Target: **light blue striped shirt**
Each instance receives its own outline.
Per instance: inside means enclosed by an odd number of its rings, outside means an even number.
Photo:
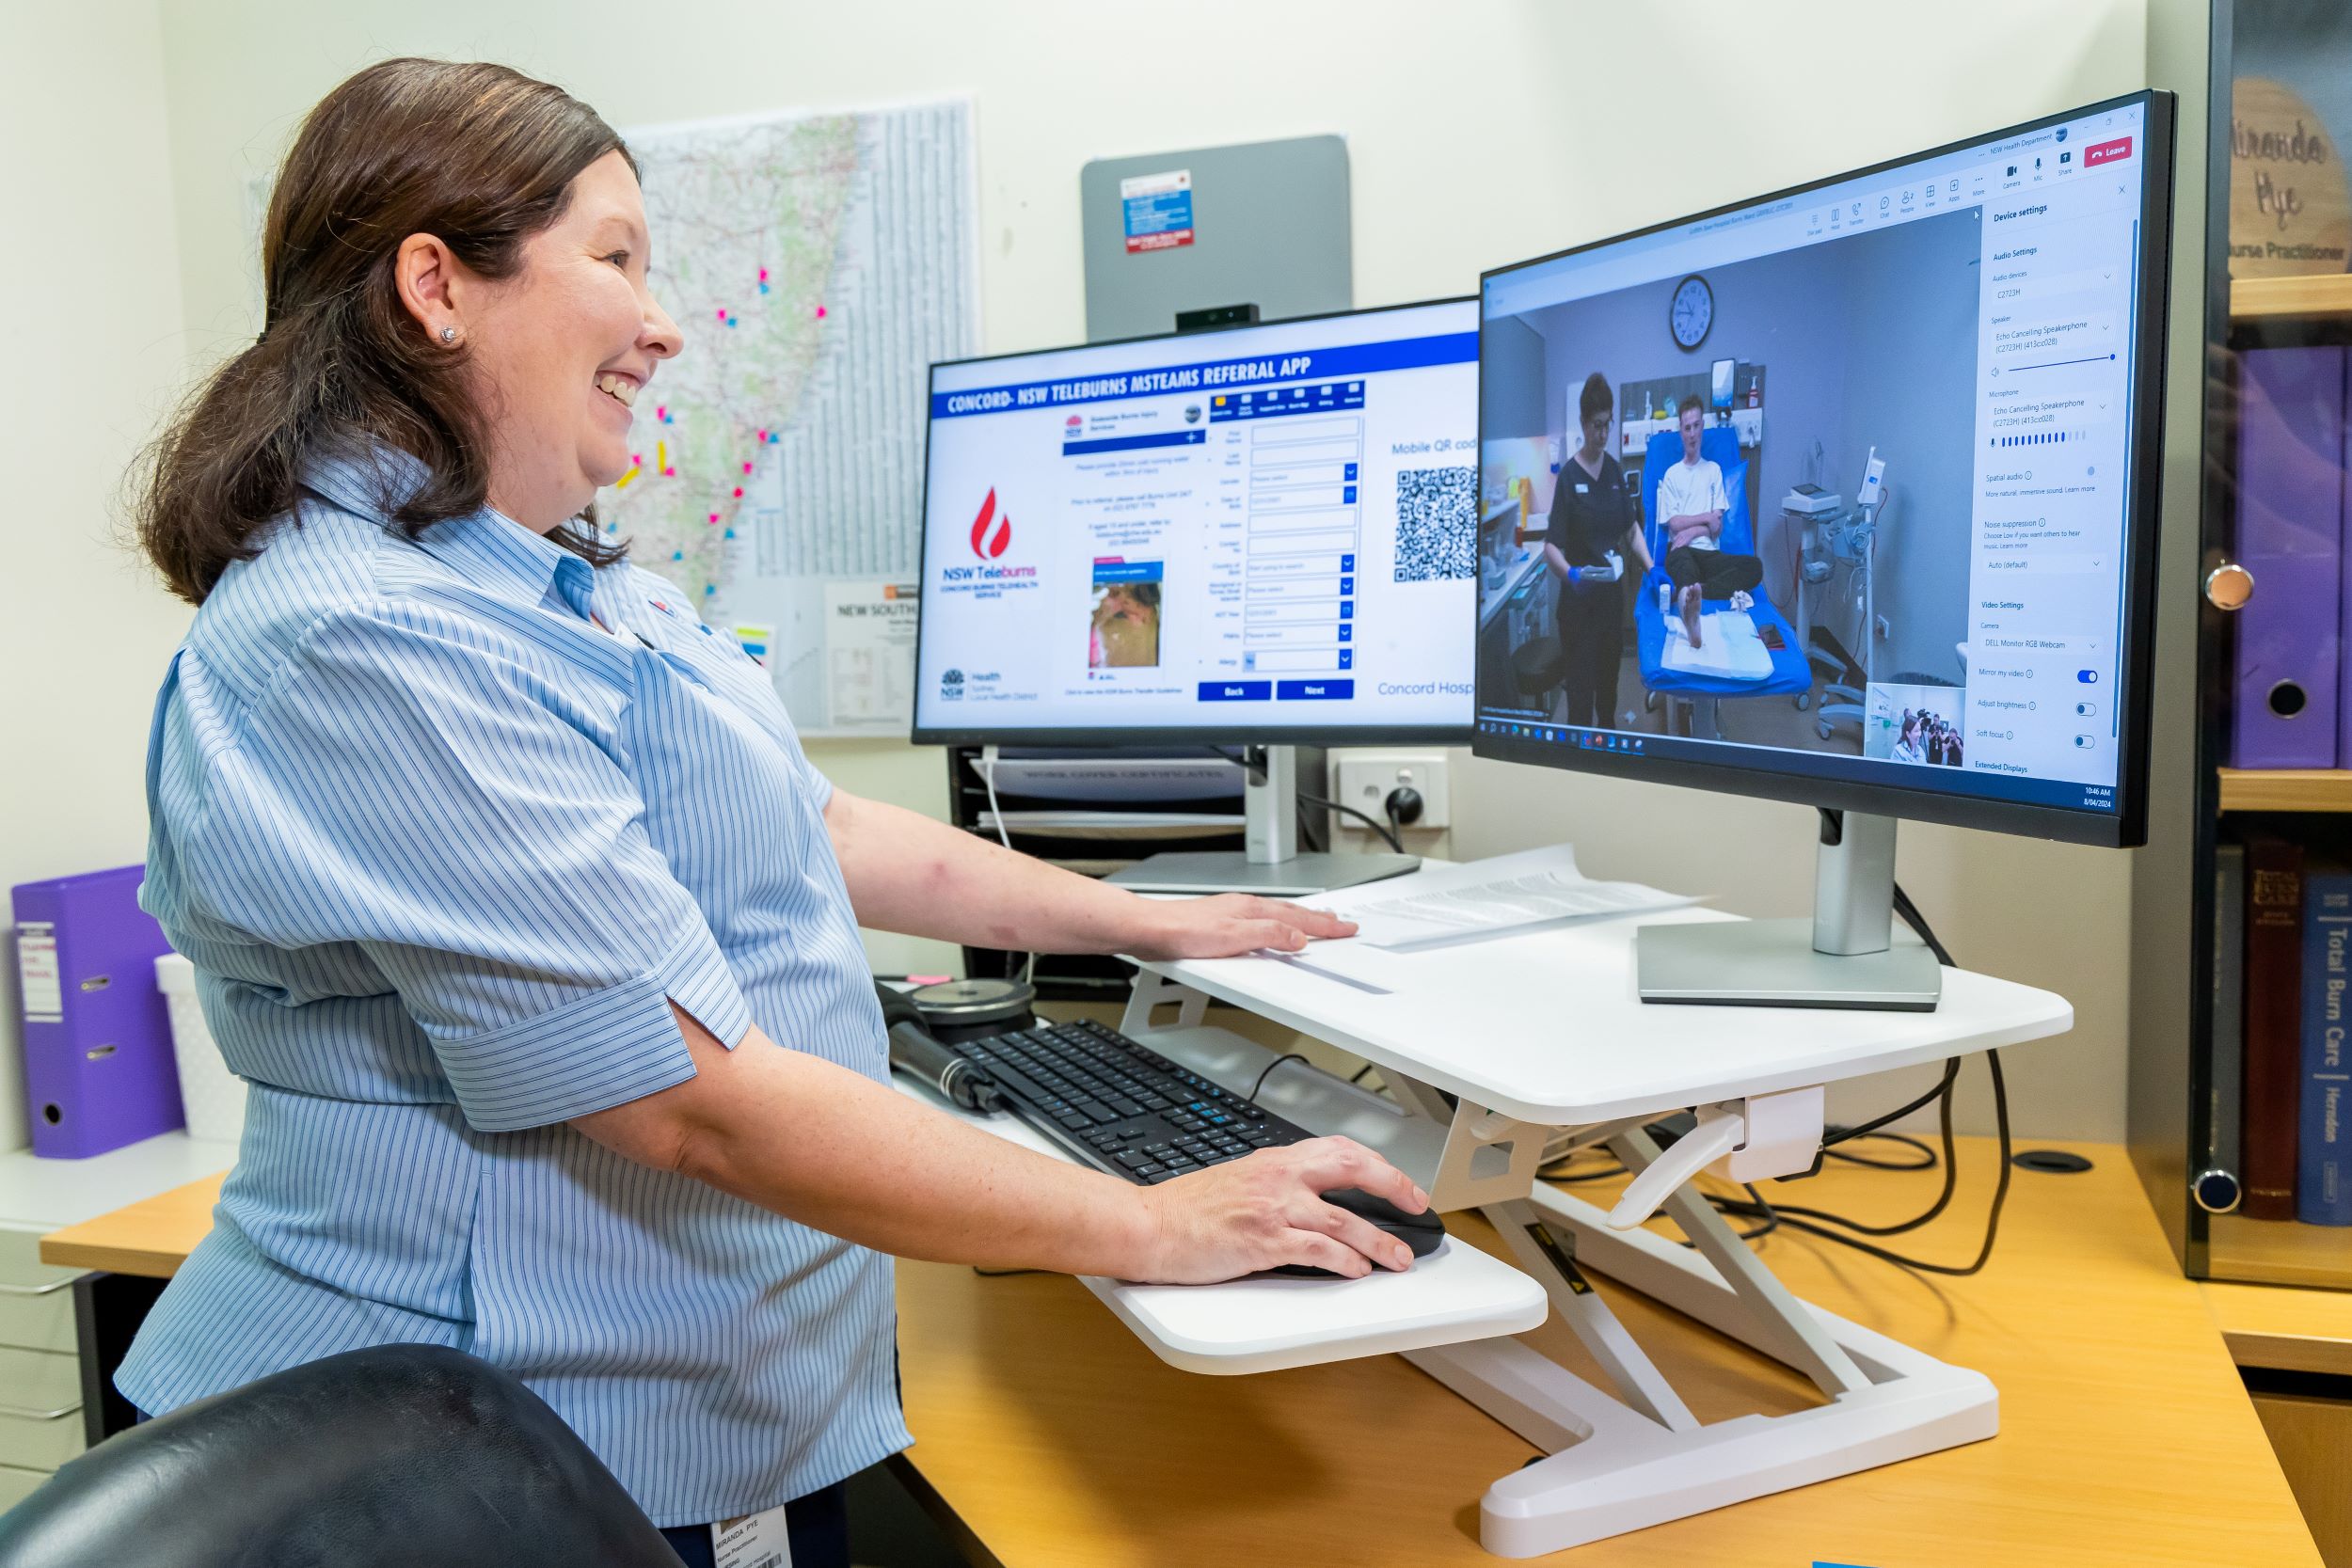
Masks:
[[[831,789],[806,759],[765,673],[661,578],[628,564],[600,570],[492,511],[433,526],[414,543],[384,524],[373,471],[344,464],[317,472],[296,527],[279,522],[256,558],[231,565],[199,611],[159,695],[148,767],[152,836],[143,901],[197,968],[203,1010],[229,1065],[251,1085],[245,1139],[209,1235],[161,1298],[116,1379],[135,1405],[157,1413],[323,1354],[394,1340],[453,1345],[516,1373],[577,1430],[660,1526],[695,1525],[756,1511],[820,1488],[908,1444],[896,1392],[891,1262],[680,1176],[634,1165],[564,1124],[693,1076],[668,998],[733,1048],[755,1021],[778,1043],[886,1079],[884,1037],[846,891],[821,815]]]

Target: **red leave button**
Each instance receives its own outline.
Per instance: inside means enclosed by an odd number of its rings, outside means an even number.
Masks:
[[[2129,135],[2086,147],[2084,154],[2084,167],[2094,167],[2106,163],[2126,159],[2131,155],[2132,139]]]

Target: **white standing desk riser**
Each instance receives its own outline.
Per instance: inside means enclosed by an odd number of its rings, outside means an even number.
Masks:
[[[1611,1229],[1600,1211],[1534,1179],[1547,1142],[1605,1143],[1637,1175],[1659,1156],[1640,1123],[1691,1106],[1723,1106],[2063,1033],[2073,1022],[2064,998],[1972,973],[1946,969],[1942,1003],[1931,1014],[1651,1006],[1635,995],[1632,941],[1637,923],[1728,919],[1710,911],[1682,910],[1645,917],[1563,925],[1449,947],[1395,953],[1347,942],[1318,943],[1298,960],[1264,958],[1144,963],[1122,1028],[1245,1092],[1276,1053],[1201,1024],[1212,998],[1266,1017],[1374,1062],[1406,1115],[1333,1119],[1328,1076],[1298,1065],[1274,1070],[1260,1100],[1314,1132],[1345,1132],[1378,1148],[1425,1185],[1441,1210],[1481,1209],[1606,1374],[1610,1390],[1587,1383],[1517,1338],[1489,1337],[1406,1351],[1406,1357],[1549,1454],[1494,1483],[1482,1501],[1482,1543],[1512,1558],[1543,1554],[1749,1498],[1994,1435],[1998,1398],[1991,1383],[1794,1299],[1686,1180],[1662,1203],[1693,1248],[1644,1229]],[[1804,1411],[1700,1424],[1580,1271],[1589,1266],[1805,1374],[1825,1402]]]

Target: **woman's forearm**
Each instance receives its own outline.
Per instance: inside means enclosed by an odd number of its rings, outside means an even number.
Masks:
[[[678,1023],[698,1069],[694,1078],[651,1096],[577,1119],[575,1128],[640,1164],[676,1171],[810,1227],[882,1251],[913,1259],[1135,1277],[1153,1272],[1155,1230],[1141,1188],[1026,1150],[818,1056],[780,1048],[756,1029],[730,1052],[682,1012]]]
[[[824,815],[859,923],[876,928],[1004,950],[1099,954],[1149,948],[1168,909],[1116,887],[1055,867],[911,811],[836,790]]]

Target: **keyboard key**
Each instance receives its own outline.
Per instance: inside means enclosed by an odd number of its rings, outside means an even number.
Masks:
[[[1097,1123],[1113,1121],[1119,1119],[1118,1115],[1107,1106],[1097,1101],[1089,1099],[1080,1099],[1076,1105],[1076,1110]]]
[[[1158,1184],[1172,1179],[1183,1172],[1173,1169],[1158,1169],[1147,1175],[1142,1175],[1141,1180],[1150,1184]]]
[[[1148,1162],[1131,1168],[1136,1177],[1148,1178],[1165,1171],[1164,1165],[1156,1162]]]
[[[1149,1163],[1139,1152],[1129,1150],[1122,1150],[1116,1153],[1113,1157],[1120,1165],[1132,1171]]]

